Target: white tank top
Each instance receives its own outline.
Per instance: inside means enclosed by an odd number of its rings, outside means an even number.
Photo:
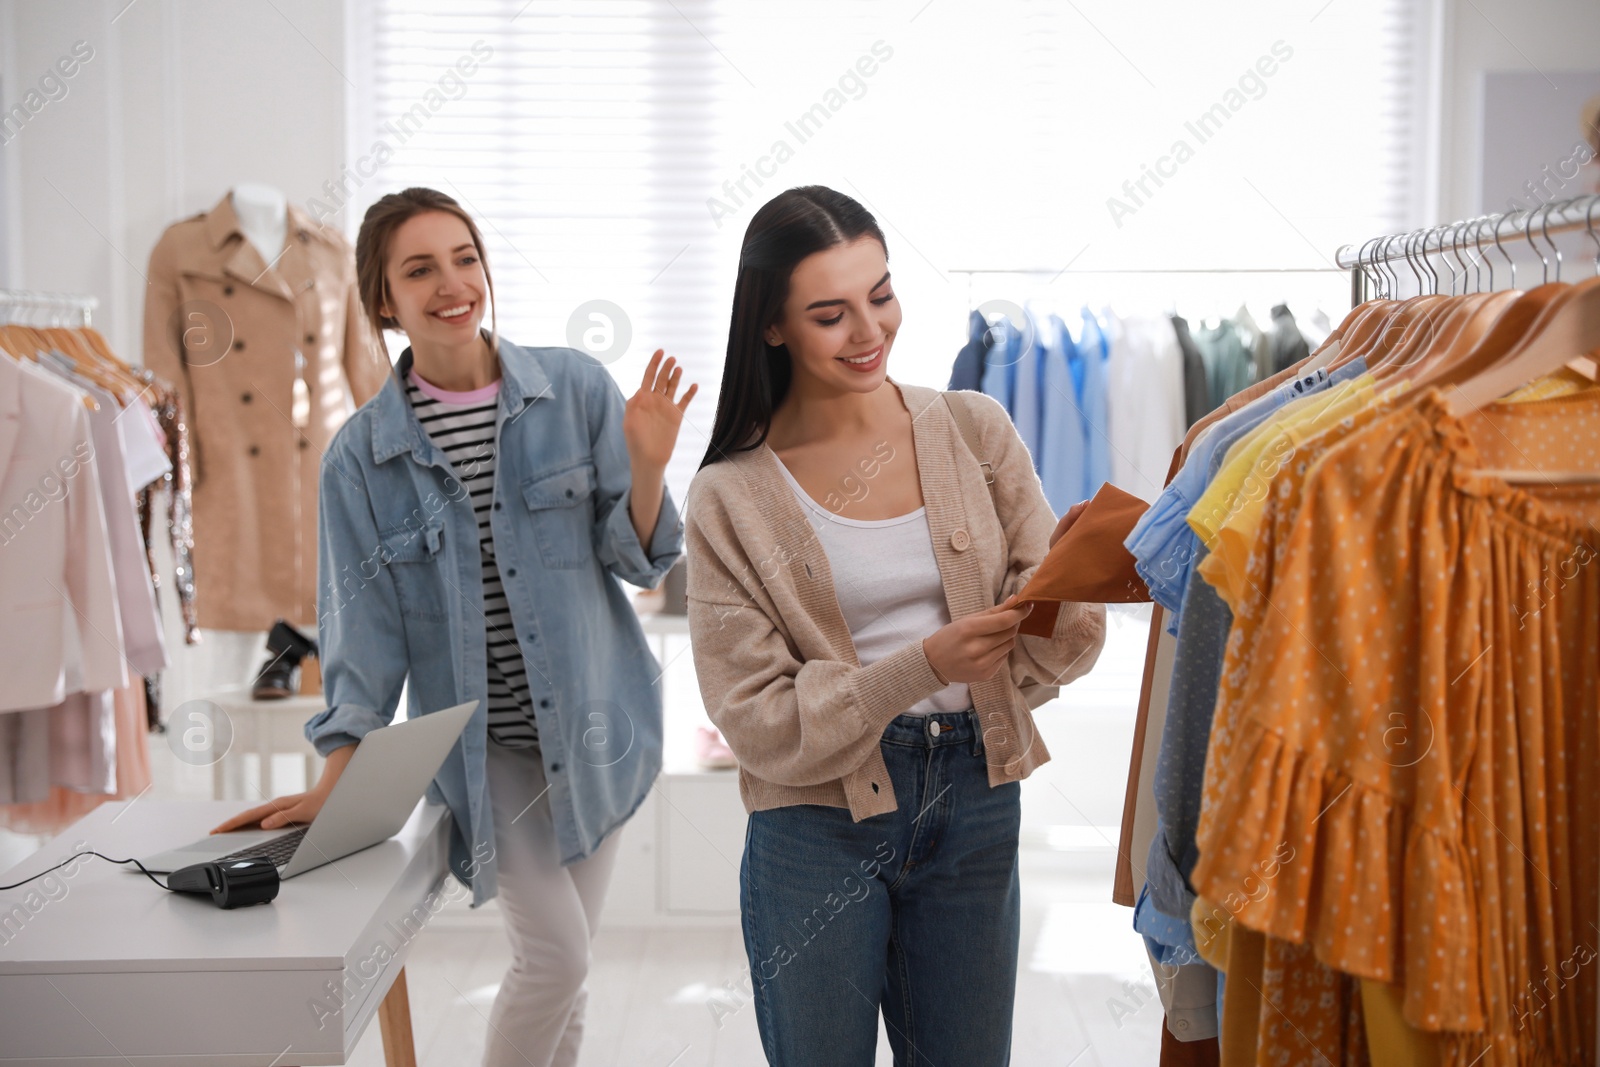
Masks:
[[[836,597],[863,667],[933,633],[951,621],[924,508],[897,517],[880,520],[864,520],[841,517],[811,499],[780,458],[778,464],[820,539],[833,575]],[[940,711],[959,711],[972,707],[966,683],[953,683],[909,708],[907,714],[922,715]]]

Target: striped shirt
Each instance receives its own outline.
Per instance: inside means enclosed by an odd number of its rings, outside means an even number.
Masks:
[[[424,381],[412,371],[407,384],[408,398],[425,432],[441,450],[472,501],[479,535],[483,580],[483,607],[486,630],[487,664],[488,732],[491,739],[508,748],[531,748],[539,742],[524,661],[496,560],[490,521],[495,471],[495,448],[499,382],[470,393],[450,393]]]

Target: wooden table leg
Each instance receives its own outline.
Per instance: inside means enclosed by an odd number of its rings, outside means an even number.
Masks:
[[[378,1011],[385,1056],[386,1067],[416,1067],[416,1058],[412,1030],[405,971],[402,966]]]

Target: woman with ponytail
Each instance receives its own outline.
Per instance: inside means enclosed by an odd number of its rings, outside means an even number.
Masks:
[[[308,722],[305,735],[328,761],[316,787],[246,812],[218,829],[311,822],[364,734],[392,720],[405,685],[410,718],[468,701],[478,706],[428,792],[452,811],[449,869],[477,906],[495,897],[511,942],[512,960],[489,1014],[486,1067],[575,1065],[583,1032],[590,950],[624,825],[646,796],[660,769],[662,730],[658,670],[622,582],[652,589],[682,553],[681,521],[663,479],[694,385],[678,396],[682,369],[656,351],[634,396],[626,400],[604,365],[576,349],[517,346],[481,324],[494,294],[479,228],[455,200],[431,189],[413,188],[383,197],[367,212],[357,242],[358,286],[370,322],[405,334],[409,343],[386,386],[339,430],[322,462],[319,633],[327,708]]]

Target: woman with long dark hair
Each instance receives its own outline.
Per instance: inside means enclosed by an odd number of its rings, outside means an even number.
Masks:
[[[881,228],[857,201],[825,187],[788,189],[754,214],[742,245],[723,379],[711,441],[685,506],[689,619],[698,679],[710,715],[739,759],[741,794],[749,816],[741,872],[741,912],[760,1034],[770,1064],[810,1067],[872,1063],[880,1010],[899,1064],[994,1065],[1008,1062],[1019,931],[1019,781],[1048,759],[1021,687],[1066,684],[1091,668],[1104,641],[1104,607],[1063,604],[1050,637],[1021,636],[1017,596],[1069,521],[1052,514],[1025,446],[997,401],[976,393],[949,393],[896,381],[886,371],[901,321]],[[970,420],[973,448],[957,419]]]
[[[328,762],[313,789],[250,809],[217,829],[312,822],[364,734],[391,721],[407,682],[409,718],[468,701],[478,705],[428,793],[452,810],[449,869],[477,905],[497,897],[513,955],[488,1019],[486,1067],[572,1067],[583,1033],[590,948],[615,860],[620,830],[647,794],[661,767],[662,728],[658,669],[621,582],[653,588],[681,554],[681,530],[664,475],[693,386],[677,397],[682,371],[656,351],[636,394],[626,401],[607,368],[576,349],[518,347],[481,325],[494,294],[479,228],[457,201],[432,189],[412,188],[380,198],[366,213],[357,242],[358,287],[367,316],[379,329],[403,330],[409,342],[383,389],[339,429],[322,464],[318,623],[327,708],[306,724],[306,735]]]

